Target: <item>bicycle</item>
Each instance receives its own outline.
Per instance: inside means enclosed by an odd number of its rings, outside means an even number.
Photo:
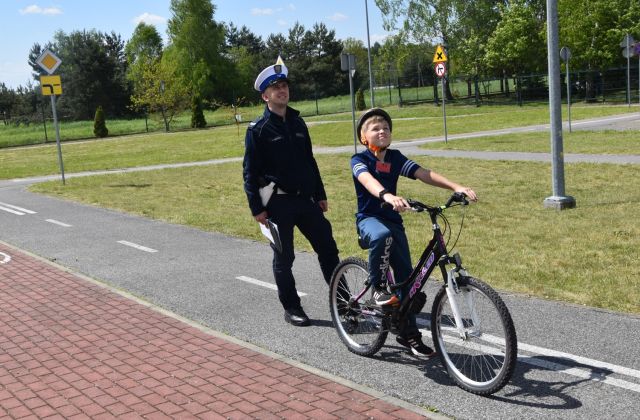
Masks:
[[[332,320],[341,340],[351,352],[364,356],[372,356],[383,346],[389,332],[397,334],[406,323],[408,314],[419,314],[426,303],[426,295],[422,290],[434,269],[439,266],[443,279],[443,284],[435,295],[430,316],[430,327],[435,349],[449,375],[460,388],[477,395],[490,395],[504,387],[511,377],[517,360],[517,340],[515,328],[509,310],[496,291],[483,281],[469,275],[463,266],[459,253],[449,254],[443,231],[438,223],[440,217],[444,222],[444,230],[451,237],[451,227],[443,212],[450,207],[470,204],[463,193],[454,193],[443,206],[429,206],[414,200],[407,200],[412,210],[428,214],[431,222],[433,235],[408,279],[396,284],[390,269],[387,273],[387,280],[392,292],[401,288],[410,291],[402,296],[399,304],[392,307],[374,305],[372,297],[373,289],[368,280],[369,276],[368,263],[359,257],[350,257],[340,262],[334,271],[330,285],[330,307]],[[464,221],[464,213],[457,236],[452,249],[459,237]]]

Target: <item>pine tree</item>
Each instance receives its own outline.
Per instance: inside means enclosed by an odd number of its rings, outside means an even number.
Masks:
[[[106,126],[105,118],[104,113],[102,106],[98,106],[95,113],[94,124],[94,129],[93,131],[95,136],[102,138],[108,136],[108,130]]]
[[[362,111],[366,109],[366,105],[363,92],[362,89],[358,89],[356,93],[356,108],[358,111]]]
[[[202,102],[199,96],[194,96],[192,100],[192,105],[191,128],[206,128],[206,121],[203,112],[202,106]]]

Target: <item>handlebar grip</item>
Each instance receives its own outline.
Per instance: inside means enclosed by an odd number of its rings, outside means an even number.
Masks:
[[[454,192],[449,199],[445,205],[446,208],[450,207],[452,203],[456,202],[461,203],[464,205],[468,205],[470,203],[469,202],[466,197],[467,197],[465,193],[459,192]]]

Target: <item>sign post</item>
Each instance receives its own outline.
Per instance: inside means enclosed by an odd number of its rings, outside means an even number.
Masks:
[[[42,75],[40,78],[42,94],[45,96],[50,96],[54,123],[56,134],[56,141],[58,154],[58,158],[61,174],[62,182],[65,186],[65,181],[64,168],[61,149],[59,129],[56,108],[56,95],[61,95],[62,93],[61,79],[59,75],[52,75],[61,63],[61,60],[49,50],[45,50],[38,58],[36,62],[49,76]]]
[[[445,76],[447,72],[446,64],[447,60],[446,54],[442,46],[438,45],[434,54],[433,62],[434,64],[434,70],[436,74],[441,80],[442,97],[443,111],[443,115],[444,133],[445,143],[448,143],[448,137],[446,119],[446,104],[445,83],[446,81]]]
[[[622,54],[627,60],[627,101],[629,108],[631,104],[630,79],[630,59],[634,52],[633,45],[635,42],[634,38],[627,33],[620,44],[623,49]]]
[[[572,133],[571,120],[571,97],[570,90],[571,92],[570,76],[569,61],[571,57],[571,50],[565,46],[560,49],[560,56],[562,60],[566,63],[566,73],[567,95],[568,122],[569,132]]]
[[[353,89],[353,77],[355,74],[356,68],[355,59],[355,55],[351,54],[343,53],[341,55],[341,70],[348,72],[350,91],[351,100],[352,116],[353,131],[354,145],[354,153],[357,153],[357,138],[356,131],[355,108],[355,101]]]

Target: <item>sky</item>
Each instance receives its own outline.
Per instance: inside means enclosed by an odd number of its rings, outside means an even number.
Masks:
[[[15,89],[20,85],[25,86],[31,78],[31,70],[27,63],[30,49],[36,43],[43,45],[52,40],[55,32],[61,30],[67,33],[78,30],[95,30],[109,33],[113,31],[119,34],[125,41],[129,40],[137,24],[142,21],[155,26],[166,41],[166,24],[170,16],[170,0],[116,0],[110,1],[74,0],[2,0],[0,12],[0,80],[9,88]],[[297,22],[310,30],[315,23],[324,23],[329,30],[335,30],[336,37],[342,40],[350,37],[362,40],[367,46],[367,16],[365,5],[368,9],[369,35],[370,43],[382,42],[388,34],[383,28],[381,13],[372,0],[213,0],[215,7],[214,20],[218,22],[233,23],[239,28],[244,25],[264,40],[272,33],[288,34],[289,29]]]

